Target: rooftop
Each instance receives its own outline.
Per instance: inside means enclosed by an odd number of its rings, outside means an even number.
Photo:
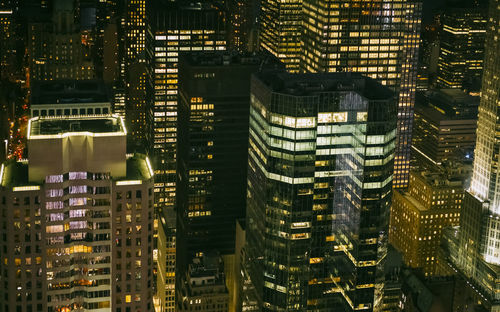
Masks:
[[[95,117],[87,117],[79,116],[71,117],[65,116],[64,118],[58,117],[43,118],[37,117],[30,119],[28,130],[28,138],[32,138],[33,136],[56,135],[61,135],[69,132],[74,133],[80,133],[84,132],[91,133],[109,134],[112,133],[126,135],[126,130],[122,118],[117,116]]]
[[[428,210],[421,202],[416,199],[408,192],[403,191],[399,190],[396,190],[400,195],[408,201],[416,208],[421,212],[425,211],[429,211]]]
[[[193,66],[204,66],[208,67],[215,66],[235,66],[239,65],[246,66],[263,66],[267,69],[271,66],[284,69],[284,66],[273,55],[265,53],[247,53],[241,54],[230,51],[194,51],[196,52],[184,53],[179,57],[186,62]]]
[[[412,170],[411,175],[421,179],[425,181],[429,185],[446,187],[457,188],[464,188],[464,182],[470,177],[471,173],[472,166],[467,163],[456,161],[458,162],[447,161],[442,164],[439,168],[432,169],[418,170]]]
[[[480,99],[476,96],[472,96],[459,89],[439,89],[422,92],[417,92],[416,97],[416,110],[437,121],[446,120],[454,120],[477,119],[478,108]]]
[[[208,2],[192,1],[177,1],[159,0],[157,1],[152,1],[152,5],[149,8],[151,13],[151,27],[153,32],[159,32],[163,33],[167,30],[172,29],[187,29],[191,30],[196,29],[202,29],[206,30],[213,29],[224,31],[223,22],[223,16],[220,9],[213,4]]]
[[[127,172],[126,170],[127,179],[132,180],[147,180],[153,177],[153,172],[149,160],[146,156],[142,154],[137,153],[127,158]]]
[[[110,101],[103,81],[99,80],[55,80],[51,81],[38,81],[33,83],[31,97],[31,105],[52,104],[92,103],[102,103]]]
[[[224,283],[224,269],[222,259],[218,253],[215,252],[211,253],[205,254],[201,257],[196,257],[192,259],[192,262],[189,266],[189,278],[193,286],[200,286],[203,284],[196,282],[202,280],[209,279],[210,281],[206,283],[215,284],[219,284]]]
[[[353,73],[334,73],[312,74],[292,74],[280,72],[261,72],[255,75],[266,85],[271,88],[273,92],[297,96],[307,96],[336,91],[356,91],[369,100],[386,100],[394,96],[393,92],[387,87],[382,85],[375,80]]]
[[[0,186],[5,187],[17,187],[37,185],[29,182],[28,175],[28,170],[29,164],[27,160],[21,161],[10,160],[2,164],[0,175]],[[152,171],[150,167],[149,161],[145,155],[139,154],[133,154],[132,156],[127,158],[126,163],[127,170],[126,177],[114,177],[120,180],[149,180],[152,176]]]
[[[0,186],[9,187],[26,186],[30,185],[28,182],[28,166],[26,161],[20,162],[22,161],[16,161],[12,159],[7,161],[1,165],[0,171]]]

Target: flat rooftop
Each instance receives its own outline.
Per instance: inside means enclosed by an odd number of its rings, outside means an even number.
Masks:
[[[382,85],[375,80],[356,73],[333,73],[311,74],[293,74],[281,72],[261,72],[254,75],[262,82],[270,88],[273,92],[296,96],[311,96],[323,93],[347,91],[355,91],[370,100],[386,100],[394,97],[394,93],[387,87]]]
[[[120,133],[127,134],[123,123],[123,119],[117,116],[95,117],[84,117],[80,116],[76,117],[69,117],[65,116],[64,118],[57,117],[43,118],[36,117],[29,120],[28,138],[33,136],[56,135],[61,135],[69,132],[76,133],[74,132],[107,133]]]
[[[97,80],[64,80],[42,81],[34,81],[31,92],[31,105],[56,104],[94,103],[101,103],[110,102],[109,97],[104,82],[96,79]]]
[[[398,190],[397,190],[401,196],[407,200],[417,209],[421,212],[426,211],[428,211],[428,209],[419,201],[413,197],[410,193]]]
[[[182,53],[179,58],[193,66],[213,67],[218,66],[235,66],[239,65],[243,66],[264,67],[267,69],[270,67],[285,69],[284,65],[272,55],[264,52],[256,53],[235,53],[232,51],[195,51],[187,53]]]
[[[2,165],[4,170],[0,172],[0,187],[19,187],[36,185],[40,184],[29,182],[28,173],[29,161],[23,160],[25,161],[8,160]],[[152,178],[152,169],[150,166],[149,161],[145,155],[136,153],[126,159],[126,177],[118,177],[119,180],[147,180]]]

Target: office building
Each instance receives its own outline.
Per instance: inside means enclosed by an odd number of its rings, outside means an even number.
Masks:
[[[426,91],[434,86],[436,80],[440,46],[439,35],[440,24],[438,19],[439,15],[434,17],[433,22],[426,25],[422,25],[420,46],[419,51],[418,71],[417,78],[417,91]]]
[[[105,83],[109,85],[113,85],[115,81],[119,79],[119,49],[118,42],[119,44],[118,35],[118,22],[116,17],[105,26],[103,33],[103,49],[102,53],[103,70],[103,75],[102,77]]]
[[[427,278],[438,274],[438,251],[441,240],[442,228],[459,225],[460,212],[464,195],[464,186],[465,172],[460,172],[460,165],[455,168],[451,167],[443,171],[411,171],[409,187],[406,191],[395,189],[392,203],[389,230],[389,240],[392,245],[401,252],[406,266],[420,269]]]
[[[256,51],[256,36],[258,25],[256,25],[256,11],[258,10],[257,5],[257,1],[253,0],[230,0],[226,2],[228,20],[228,48],[243,53],[251,51]]]
[[[222,11],[218,8],[207,3],[179,3],[163,0],[157,1],[147,8],[150,12],[146,42],[147,67],[148,106],[150,110],[149,115],[151,119],[149,123],[152,128],[152,133],[150,145],[151,149],[150,154],[154,156],[155,170],[155,191],[158,197],[158,205],[172,207],[175,203],[177,145],[178,84],[179,74],[178,69],[179,53],[193,51],[217,51],[226,49],[226,28]]]
[[[498,61],[498,52],[500,48],[500,39],[497,34],[500,29],[500,3],[496,0],[491,0],[489,8],[489,19],[486,36],[484,67],[478,121],[477,136],[471,185],[464,198],[459,230],[451,233],[449,241],[455,242],[448,250],[448,259],[453,266],[474,288],[481,296],[478,301],[489,311],[500,311],[500,244],[498,232],[500,228],[499,208],[500,193],[498,179],[498,145],[500,141],[496,130],[498,126],[498,116],[497,105],[500,99],[500,65]]]
[[[414,126],[412,144],[412,157],[414,161],[414,167],[438,166],[447,161],[471,161],[473,158],[473,153],[476,141],[477,115],[477,110],[479,103],[479,97],[467,95],[464,91],[457,89],[441,89],[417,94],[416,100]]]
[[[244,309],[256,307],[262,311],[295,310],[329,311],[334,307],[344,311],[353,311],[362,308],[371,311],[380,300],[383,275],[382,260],[385,256],[387,225],[392,186],[394,151],[396,137],[397,99],[392,91],[369,78],[347,73],[313,74],[260,73],[252,76],[251,91],[249,156],[248,175],[245,260],[250,284],[245,280]]]
[[[177,174],[178,180],[176,202],[178,242],[177,272],[182,275],[192,257],[202,252],[218,251],[223,258],[226,267],[232,266],[235,261],[235,223],[237,219],[245,217],[247,179],[250,88],[250,76],[262,69],[285,68],[273,56],[261,54],[237,54],[233,52],[217,51],[213,52],[192,52],[181,55],[179,62],[178,142]],[[234,276],[229,268],[226,282],[231,282]]]
[[[49,20],[30,22],[28,26],[27,43],[27,50],[29,58],[30,78],[34,80],[77,79],[92,79],[96,77],[94,65],[92,61],[91,48],[90,43],[82,38],[80,31],[79,26],[75,21],[75,12],[72,1],[55,0],[52,6],[52,13]]]
[[[179,312],[195,311],[212,312],[224,312],[228,311],[228,291],[225,284],[224,265],[221,257],[217,254],[212,253],[193,258],[184,280],[183,287],[179,289],[178,299],[180,298],[177,308]]]
[[[15,34],[14,15],[14,9],[12,3],[2,1],[0,4],[0,68],[8,67],[8,62],[12,55],[15,47],[15,41],[13,35]],[[4,70],[2,70],[2,74],[4,74]]]
[[[151,128],[148,123],[150,111],[150,108],[146,106],[146,62],[135,62],[129,65],[126,73],[127,75],[127,88],[125,88],[125,118],[127,129],[129,129],[128,139],[129,149],[132,148],[139,151],[148,151],[151,134]],[[120,101],[119,96],[115,98]],[[120,95],[119,91],[117,95]]]
[[[259,45],[261,50],[265,50],[272,54],[286,65],[287,71],[294,73],[299,72],[300,68],[301,43],[302,15],[302,6],[303,0],[291,0],[286,2],[275,0],[267,0],[261,2],[260,24]]]
[[[262,68],[270,69],[274,66],[282,67],[265,56],[256,56],[219,51],[219,52],[188,53],[180,57],[179,68],[178,139],[178,150],[177,171],[178,179],[177,194],[178,232],[180,237],[179,248],[189,254],[212,250],[216,250],[223,255],[234,253],[235,239],[235,220],[245,217],[248,153],[248,143],[250,88],[250,80],[252,73],[256,73]]]
[[[389,87],[399,94],[398,129],[393,185],[397,188],[407,186],[409,172],[412,125],[417,73],[417,66],[422,3],[418,1],[403,1],[399,0],[383,1],[365,1],[353,3],[342,0],[319,1],[315,0],[303,0],[303,16],[301,64],[301,71],[317,73],[326,72],[356,72],[372,78]]]
[[[30,120],[27,134],[29,154],[27,160],[17,161],[12,160],[2,165],[0,173],[1,191],[2,234],[0,274],[2,274],[0,311],[67,311],[77,309],[101,311],[125,311],[130,310],[153,311],[152,300],[152,255],[153,173],[148,159],[143,155],[126,155],[126,130],[121,117],[108,116],[92,116],[36,117]]]
[[[448,7],[441,16],[442,29],[440,35],[440,50],[438,64],[437,86],[441,88],[458,88],[469,92],[478,93],[480,89],[483,66],[485,40],[487,21],[487,10],[479,6],[473,1],[469,1],[469,4],[464,7]]]
[[[33,82],[31,89],[30,104],[31,117],[62,116],[93,115],[111,114],[111,105],[106,88],[101,80],[54,80],[52,81],[41,81]]]
[[[130,151],[147,151],[151,128],[147,125],[149,110],[146,104],[146,57],[145,53],[146,43],[146,0],[126,0],[118,4],[116,9],[119,13],[120,19],[116,29],[118,48],[116,52],[116,57],[118,66],[112,69],[117,71],[116,75],[118,77],[113,86],[114,91],[113,112],[125,118],[126,124],[128,131],[128,147]],[[114,51],[112,47],[107,47],[108,57],[106,66],[113,68]],[[110,24],[109,31],[113,37],[113,26]],[[113,44],[113,38],[108,36],[107,39]]]

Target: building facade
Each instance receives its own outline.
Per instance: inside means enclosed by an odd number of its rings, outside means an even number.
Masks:
[[[53,3],[52,10],[52,14],[49,20],[28,23],[27,50],[29,57],[29,77],[34,80],[75,79],[92,79],[96,77],[95,70],[91,55],[91,47],[82,35],[78,25],[75,20],[75,13],[72,1],[64,1],[58,0]]]
[[[288,71],[296,73],[300,70],[301,41],[302,19],[302,6],[303,0],[280,1],[276,0],[266,0],[261,3],[260,25],[259,44],[260,48],[267,51],[279,59],[285,64]]]
[[[120,80],[116,86],[116,94],[114,106],[114,112],[124,117],[129,134],[128,147],[145,152],[149,148],[147,143],[150,138],[150,127],[148,127],[148,115],[150,111],[147,106],[146,87],[146,58],[145,54],[146,42],[146,0],[127,0],[121,3],[123,13],[121,21],[121,39],[120,43],[123,45],[120,52],[121,59],[120,70]]]
[[[176,312],[176,293],[175,289],[176,281],[176,241],[177,237],[176,232],[176,212],[172,209],[167,209],[162,211],[158,218],[158,252],[157,265],[158,269],[157,280],[157,295],[159,300],[160,312]]]
[[[500,100],[500,66],[498,54],[500,47],[500,39],[497,34],[500,29],[500,2],[496,0],[491,0],[489,8],[489,20],[486,35],[486,40],[481,102],[479,106],[478,127],[471,186],[465,196],[459,230],[451,233],[449,241],[454,243],[448,251],[448,259],[454,267],[481,295],[480,301],[488,311],[500,311],[500,242],[497,234],[500,227],[499,215],[500,185],[498,181],[498,146],[499,142],[497,130],[499,126],[497,107]]]
[[[262,73],[252,77],[251,93],[249,156],[245,259],[249,281],[243,281],[245,291],[243,309],[256,308],[262,311],[300,311],[304,310],[329,311],[334,306],[347,312],[362,308],[371,312],[378,301],[382,284],[378,277],[382,275],[381,263],[385,253],[388,213],[391,195],[396,134],[396,100],[393,92],[371,79],[353,74],[315,74],[293,75],[281,73]]]
[[[2,239],[0,272],[2,282],[0,311],[71,311],[80,309],[98,311],[153,311],[152,300],[152,254],[153,174],[148,159],[142,155],[126,155],[126,130],[121,118],[109,115],[95,117],[38,117],[30,120],[27,136],[28,140],[29,156],[27,160],[8,162],[2,165],[0,175],[1,187]]]
[[[426,277],[438,275],[438,251],[441,240],[443,228],[459,225],[460,212],[464,195],[463,177],[461,173],[450,172],[415,171],[410,174],[410,183],[407,191],[395,190],[393,197],[389,229],[389,240],[392,245],[401,252],[405,263],[408,267],[421,269]]]
[[[474,1],[470,1],[470,4],[464,8],[448,8],[441,17],[442,29],[440,35],[440,50],[438,62],[438,68],[437,83],[440,88],[457,88],[477,93],[480,89],[483,67],[485,40],[487,21],[487,10],[476,5],[474,5]]]
[[[43,81],[33,82],[31,89],[30,103],[31,117],[62,116],[95,115],[109,115],[111,112],[111,105],[107,91],[102,81],[97,80],[63,80]]]
[[[190,258],[198,252],[216,250],[223,255],[234,253],[235,243],[235,220],[245,217],[248,153],[248,141],[250,89],[250,81],[252,73],[256,73],[262,68],[270,69],[274,66],[282,67],[264,56],[239,54],[222,51],[210,53],[206,52],[185,54],[179,60],[178,144],[177,173],[178,179],[177,196],[178,230],[180,238],[179,247],[183,255]]]
[[[179,299],[176,311],[183,312],[193,311],[216,312],[224,312],[228,311],[229,295],[225,284],[224,265],[221,257],[217,254],[210,253],[193,258],[184,277],[184,283],[178,290],[178,297]]]
[[[430,91],[426,93],[418,93],[416,100],[414,126],[412,143],[414,166],[422,167],[431,166],[438,166],[447,161],[471,161],[473,158],[473,153],[476,141],[477,118],[479,101],[479,97],[475,97],[468,95],[461,90],[453,89],[443,89]]]
[[[422,4],[418,1],[393,0],[389,1],[364,1],[355,3],[343,0],[320,1],[316,0],[303,0],[303,23],[301,41],[301,71],[317,73],[328,72],[356,72],[372,78],[389,87],[399,94],[397,143],[396,147],[394,187],[406,187],[408,183],[414,107],[417,73],[417,66]]]
[[[253,0],[230,0],[226,2],[227,15],[229,20],[228,27],[229,27],[228,34],[228,48],[243,53],[251,51],[257,51],[256,46],[258,27],[259,27],[256,21],[258,9],[257,1]]]
[[[149,121],[152,131],[150,146],[155,166],[155,191],[158,197],[158,205],[171,207],[175,204],[176,182],[177,140],[178,90],[178,64],[180,52],[195,51],[217,51],[226,49],[225,34],[226,30],[221,10],[209,4],[203,4],[177,3],[169,1],[158,1],[150,6],[149,25],[147,32],[147,55],[148,103],[150,120]]]

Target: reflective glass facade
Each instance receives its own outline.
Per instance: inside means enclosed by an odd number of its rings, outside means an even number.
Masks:
[[[295,311],[314,310],[329,311],[334,307],[346,311],[361,309],[372,311],[381,287],[378,278],[380,271],[379,266],[385,254],[386,230],[392,186],[392,172],[396,139],[396,99],[391,91],[370,79],[348,74],[311,74],[294,76],[287,74],[260,74],[252,79],[251,94],[246,244],[246,269],[244,285],[244,309],[260,308],[264,311]]]

